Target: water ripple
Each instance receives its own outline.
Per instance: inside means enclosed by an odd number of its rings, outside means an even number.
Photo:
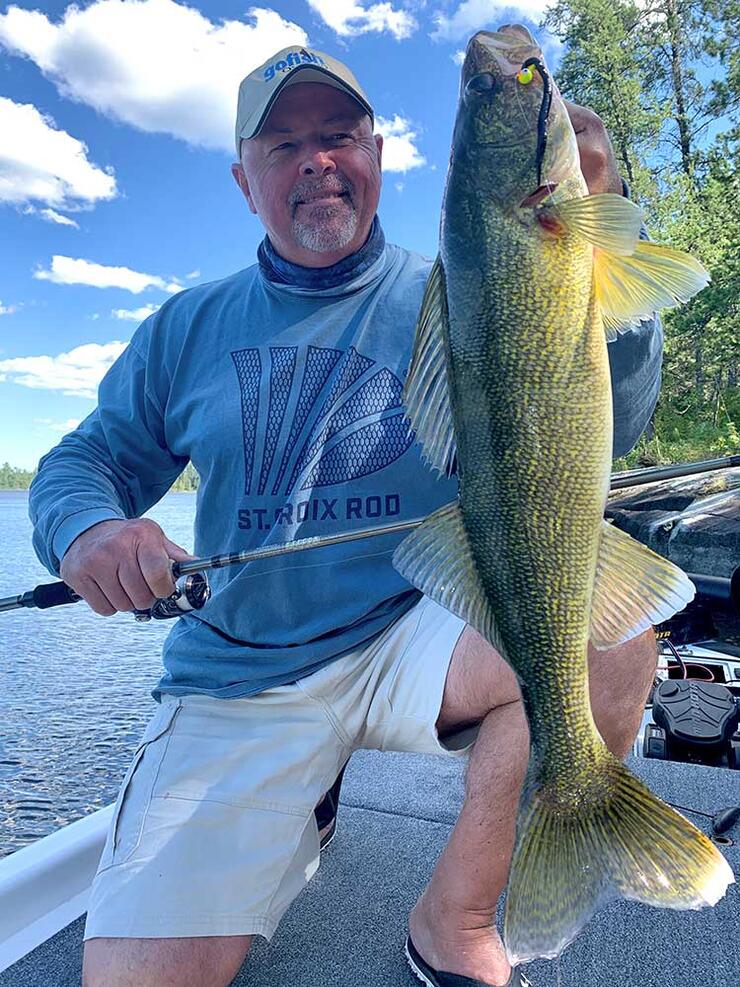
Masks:
[[[137,742],[155,706],[149,692],[159,679],[161,646],[172,624],[168,621],[138,624],[127,614],[102,619],[83,603],[48,611],[23,610],[0,615],[0,858],[112,802]],[[26,493],[0,493],[0,543],[3,547],[0,575],[0,597],[15,595],[51,578],[32,552]],[[170,494],[149,513],[173,540],[191,548],[195,501],[194,494]]]

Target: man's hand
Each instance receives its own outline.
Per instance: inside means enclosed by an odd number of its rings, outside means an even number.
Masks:
[[[610,192],[620,194],[624,192],[613,147],[603,123],[596,113],[589,109],[564,100],[565,105],[575,131],[580,158],[581,169],[590,194]]]
[[[154,521],[147,519],[111,520],[100,522],[80,534],[65,553],[60,569],[61,578],[100,615],[109,616],[119,611],[150,608],[156,598],[164,598],[172,594],[175,588],[171,571],[170,560],[183,561],[194,557],[166,537],[161,529]]]

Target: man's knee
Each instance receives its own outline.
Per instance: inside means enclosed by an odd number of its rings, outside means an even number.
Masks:
[[[657,663],[657,644],[652,628],[637,637],[614,648],[601,651],[591,648],[589,655],[589,688],[592,710],[597,727],[610,748],[619,756],[625,756],[631,747],[642,720],[644,705],[655,675]]]
[[[493,646],[471,627],[467,626],[458,640],[453,652],[445,684],[440,714],[437,721],[437,728],[441,736],[471,723],[480,722],[494,708],[521,700],[521,694],[515,673]]]
[[[107,938],[93,938],[85,943],[83,966],[83,987],[228,987],[238,972],[250,948],[252,936],[224,936],[163,939]]]

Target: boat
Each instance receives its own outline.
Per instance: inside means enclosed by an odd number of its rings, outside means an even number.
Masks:
[[[628,766],[663,799],[675,805],[717,844],[740,880],[740,732],[736,721],[740,707],[740,537],[740,468],[705,477],[653,482],[639,489],[620,489],[607,506],[607,518],[690,571],[698,591],[696,602],[657,630],[662,657]],[[464,763],[432,756],[359,751],[350,760],[342,789],[336,838],[322,855],[320,868],[309,886],[292,905],[271,943],[258,939],[233,984],[254,987],[345,987],[359,983],[380,987],[410,987],[415,982],[403,956],[406,919],[452,829],[464,797]],[[715,907],[694,911],[669,911],[618,899],[602,908],[557,961],[534,961],[526,970],[536,987],[735,987],[740,984],[740,884],[735,883]],[[0,987],[64,987],[81,984],[83,914],[113,808],[112,804],[0,860]]]

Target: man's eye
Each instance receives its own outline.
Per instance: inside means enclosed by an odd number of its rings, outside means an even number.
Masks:
[[[290,149],[295,146],[293,142],[284,142],[271,149],[274,151],[278,151]]]
[[[335,142],[339,142],[341,141],[350,139],[351,135],[347,133],[340,133],[342,132],[331,135],[330,140]]]

